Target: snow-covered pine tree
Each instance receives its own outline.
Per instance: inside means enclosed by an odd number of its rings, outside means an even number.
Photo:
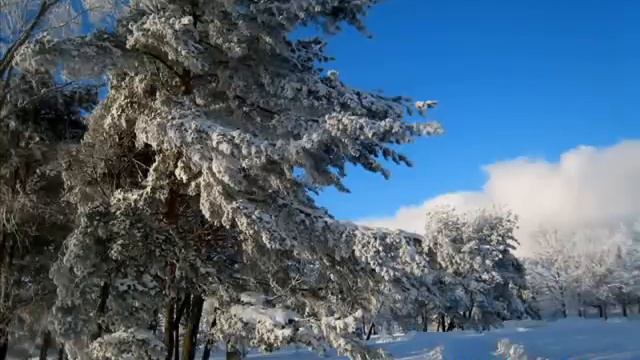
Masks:
[[[133,0],[118,14],[114,27],[83,37],[60,40],[44,37],[20,58],[25,67],[47,65],[79,78],[110,76],[109,94],[91,118],[89,132],[77,154],[69,160],[66,181],[80,213],[79,225],[65,243],[65,253],[52,273],[58,289],[55,326],[66,340],[72,357],[122,358],[127,357],[164,358],[178,347],[181,316],[197,298],[213,298],[220,310],[215,334],[232,344],[240,338],[269,349],[294,341],[320,348],[324,341],[353,358],[373,356],[351,333],[362,311],[416,312],[411,306],[430,295],[430,267],[420,237],[397,231],[370,229],[335,220],[308,195],[330,185],[345,191],[346,164],[354,164],[387,177],[382,158],[398,163],[411,164],[391,146],[409,142],[418,136],[440,133],[437,123],[405,123],[402,118],[413,109],[407,99],[374,94],[347,87],[335,71],[323,72],[317,65],[328,60],[322,38],[291,40],[288,35],[300,26],[319,25],[328,33],[337,32],[344,23],[363,30],[362,15],[378,1],[311,1]],[[164,341],[148,326],[164,312]],[[427,101],[414,104],[422,115],[436,103]],[[187,339],[197,339],[197,326],[185,335]]]

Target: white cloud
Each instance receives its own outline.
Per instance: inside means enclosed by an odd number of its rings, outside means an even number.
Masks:
[[[520,216],[520,228],[519,235],[524,253],[532,247],[531,233],[542,226],[554,228],[563,231],[578,231],[583,228],[602,227],[606,228],[636,224],[640,216],[640,141],[626,141],[607,148],[598,148],[583,146],[565,152],[557,162],[526,158],[521,158],[495,163],[484,167],[489,178],[480,192],[455,192],[428,199],[419,205],[402,207],[392,217],[373,219],[363,219],[357,222],[369,225],[403,229],[422,234],[424,225],[424,214],[430,208],[444,204],[453,206],[461,210],[466,210],[494,205],[510,209]]]

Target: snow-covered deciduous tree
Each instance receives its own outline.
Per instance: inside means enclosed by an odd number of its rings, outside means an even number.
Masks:
[[[556,309],[562,316],[567,317],[569,308],[577,308],[578,316],[584,316],[588,308],[595,307],[603,318],[607,317],[607,306],[616,305],[620,307],[624,316],[628,315],[629,305],[637,302],[640,294],[637,277],[640,265],[633,232],[626,228],[602,229],[594,227],[571,233],[563,233],[556,230],[541,230],[538,234],[539,245],[537,251],[527,260],[528,280],[541,306],[552,313]]]
[[[383,160],[410,165],[409,160],[392,146],[442,131],[436,123],[406,122],[402,119],[416,108],[423,116],[436,102],[425,101],[414,104],[407,99],[364,92],[345,85],[336,71],[325,73],[317,65],[328,60],[321,37],[291,41],[288,35],[299,26],[318,24],[330,34],[346,23],[364,31],[362,17],[377,1],[267,1],[137,0],[111,9],[112,25],[83,36],[66,37],[44,36],[27,46],[18,59],[23,69],[46,66],[71,81],[109,77],[109,95],[91,116],[89,129],[81,146],[64,160],[67,198],[75,204],[79,220],[64,245],[64,251],[51,273],[59,295],[53,310],[56,329],[75,358],[158,353],[157,336],[163,336],[161,348],[168,356],[178,351],[181,340],[183,357],[192,357],[205,298],[214,298],[219,308],[215,336],[232,341],[243,323],[243,339],[269,349],[294,341],[317,347],[324,341],[353,358],[378,357],[353,336],[354,322],[363,313],[383,312],[397,314],[414,312],[413,305],[432,296],[430,262],[420,237],[398,231],[366,228],[334,220],[326,210],[316,205],[309,193],[331,186],[347,191],[342,181],[349,163],[388,177]],[[257,319],[245,315],[286,311],[296,314],[283,323],[267,316]],[[249,291],[260,293],[267,301],[244,305],[242,295]],[[163,320],[162,332],[154,336],[156,321]]]
[[[441,301],[440,305],[430,311],[436,315],[436,320],[443,331],[460,328],[488,329],[498,325],[505,319],[518,319],[527,315],[527,306],[525,299],[527,289],[524,267],[512,252],[517,243],[514,233],[518,222],[511,213],[492,210],[484,210],[473,213],[461,214],[450,208],[443,208],[428,213],[425,237],[439,275],[437,282]]]
[[[615,302],[620,305],[623,316],[627,317],[629,314],[629,307],[633,304],[640,304],[640,251],[633,242],[624,246],[618,246],[613,260],[613,272],[611,275],[611,281],[610,288]],[[640,306],[637,310],[640,311]]]
[[[563,317],[568,317],[568,307],[575,294],[575,286],[579,272],[579,264],[570,239],[563,239],[558,231],[546,230],[541,230],[536,233],[537,245],[537,252],[526,263],[529,283],[536,296],[537,300],[547,303],[551,303],[553,307],[558,308]]]

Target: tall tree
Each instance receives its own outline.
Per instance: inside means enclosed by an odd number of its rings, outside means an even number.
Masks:
[[[417,136],[440,133],[438,124],[402,121],[414,106],[408,99],[369,93],[348,87],[335,71],[323,72],[317,65],[328,60],[321,37],[292,41],[288,35],[299,26],[318,24],[328,33],[336,32],[344,22],[364,31],[362,16],[376,1],[240,1],[165,0],[132,2],[113,28],[87,36],[59,41],[42,40],[29,48],[28,65],[63,66],[64,76],[110,76],[109,94],[91,118],[90,129],[76,157],[71,158],[66,180],[80,216],[79,224],[65,243],[65,252],[52,273],[60,294],[55,309],[56,327],[75,353],[111,358],[134,357],[166,358],[167,347],[147,329],[156,308],[175,307],[177,299],[191,293],[216,298],[221,314],[215,335],[228,341],[249,341],[268,350],[293,341],[322,348],[323,340],[354,359],[371,352],[351,333],[362,312],[374,313],[384,305],[388,312],[406,313],[430,292],[429,263],[421,237],[407,233],[365,228],[333,219],[309,194],[330,185],[347,192],[342,182],[348,162],[389,177],[381,158],[409,165],[409,160],[390,145],[410,142]],[[414,104],[422,115],[436,103],[427,101]],[[243,302],[249,291],[260,294],[261,301]],[[180,325],[174,318],[163,331],[177,331]],[[70,53],[83,58],[81,62],[70,60]],[[86,336],[86,329],[92,329],[97,337]],[[188,340],[197,339],[197,334],[187,333]],[[105,283],[110,296],[102,296]],[[232,236],[218,237],[220,230]]]

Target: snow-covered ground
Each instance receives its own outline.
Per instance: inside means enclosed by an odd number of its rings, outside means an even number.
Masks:
[[[498,341],[507,337],[511,343],[523,345],[529,360],[541,357],[553,360],[557,359],[604,360],[640,359],[640,320],[612,319],[605,321],[598,319],[581,319],[575,318],[550,322],[531,321],[519,322],[508,322],[504,328],[483,333],[469,331],[445,333],[418,333],[375,339],[373,346],[381,347],[390,353],[397,359],[411,360],[426,359],[429,351],[438,346],[443,346],[444,358],[453,360],[490,359],[496,358],[492,353],[496,350]],[[322,357],[303,349],[287,349],[273,354],[250,354],[248,358],[295,360],[303,360],[322,359]],[[213,358],[222,359],[222,354],[220,353]],[[337,356],[323,359],[342,359]]]

